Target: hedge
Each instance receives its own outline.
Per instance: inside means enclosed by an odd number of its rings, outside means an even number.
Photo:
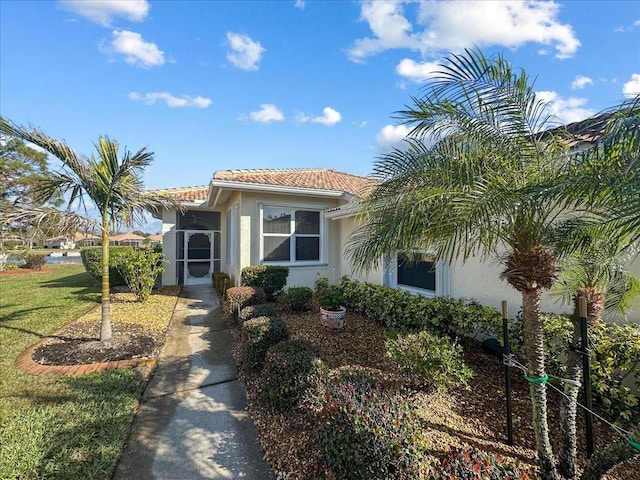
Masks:
[[[241,285],[262,288],[267,296],[267,300],[274,300],[276,296],[285,286],[289,272],[289,268],[284,266],[262,265],[255,265],[243,268],[241,274]]]
[[[134,251],[133,247],[127,246],[111,246],[109,249],[109,273],[110,287],[121,286],[125,286],[126,282],[118,270],[118,267],[123,257],[129,253]],[[98,247],[92,247],[81,249],[80,253],[85,270],[99,282],[102,278],[102,246]]]

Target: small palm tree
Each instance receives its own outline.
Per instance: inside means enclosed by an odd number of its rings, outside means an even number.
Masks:
[[[79,155],[63,141],[58,141],[37,130],[15,125],[0,116],[0,132],[23,140],[41,148],[62,162],[61,171],[51,172],[34,186],[34,194],[43,204],[60,194],[68,196],[67,208],[64,212],[51,208],[36,208],[20,211],[14,217],[28,218],[35,223],[45,222],[53,218],[64,228],[73,230],[81,224],[93,224],[101,231],[102,243],[101,339],[106,341],[112,338],[110,307],[109,272],[109,227],[117,222],[132,225],[141,221],[145,211],[155,210],[162,206],[179,208],[171,198],[152,194],[144,190],[142,174],[153,158],[153,154],[144,148],[133,154],[127,150],[119,158],[119,144],[102,135],[95,145],[96,155],[88,158]],[[80,206],[86,213],[87,201],[94,205],[100,213],[100,220],[96,222],[74,212],[71,208]]]
[[[364,221],[350,239],[347,252],[354,264],[362,269],[378,266],[384,256],[420,248],[432,251],[435,257],[449,262],[474,256],[498,258],[504,267],[502,277],[522,295],[523,327],[529,377],[544,377],[545,367],[543,332],[540,307],[542,293],[553,285],[556,277],[555,230],[569,214],[553,202],[534,195],[540,186],[550,183],[566,168],[567,148],[556,135],[541,133],[551,120],[546,104],[536,99],[531,82],[524,71],[514,72],[510,64],[501,57],[487,58],[478,50],[450,56],[426,87],[424,98],[413,98],[414,107],[397,113],[402,122],[414,127],[405,150],[397,149],[380,157],[374,168],[374,176],[379,182],[363,203]],[[557,475],[548,430],[546,387],[544,383],[530,383],[538,458],[544,478],[555,479]]]

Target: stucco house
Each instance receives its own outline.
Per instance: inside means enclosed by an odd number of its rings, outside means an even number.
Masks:
[[[146,242],[148,242],[146,238],[142,236],[138,235],[134,233],[123,233],[109,236],[109,241],[110,245],[119,246],[125,246],[138,247],[142,246]]]
[[[168,189],[160,191],[173,196],[185,207],[184,211],[164,210],[158,216],[162,221],[163,251],[168,261],[161,282],[166,285],[210,284],[212,272],[227,272],[238,285],[242,268],[259,264],[285,265],[289,267],[288,286],[312,286],[317,278],[324,277],[337,282],[344,274],[358,280],[404,289],[427,296],[445,295],[475,299],[484,304],[499,308],[502,300],[507,300],[511,314],[515,316],[521,305],[521,295],[500,278],[501,266],[495,263],[472,258],[463,263],[447,264],[435,261],[426,254],[420,262],[406,266],[398,256],[384,259],[384,268],[366,273],[355,273],[345,254],[345,246],[358,221],[354,200],[371,184],[369,178],[331,170],[319,169],[224,170],[215,172],[207,186]],[[560,312],[568,310],[558,300],[547,295],[543,300],[543,310]],[[634,272],[640,275],[640,262],[635,262]],[[638,316],[639,308],[635,308],[634,319]]]

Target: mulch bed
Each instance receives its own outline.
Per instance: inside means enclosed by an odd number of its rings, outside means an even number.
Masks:
[[[495,452],[521,464],[530,474],[536,471],[533,429],[531,425],[531,409],[528,384],[516,369],[513,373],[513,402],[514,446],[507,445],[504,391],[504,369],[501,359],[483,352],[478,344],[470,340],[465,343],[465,360],[475,373],[469,390],[452,391],[446,397],[429,390],[416,390],[416,399],[426,431],[425,440],[432,459],[436,460],[456,448],[472,446]],[[300,408],[283,413],[271,411],[262,404],[258,396],[259,377],[245,376],[248,394],[249,409],[259,432],[259,441],[272,468],[281,479],[334,479],[333,474],[326,468],[315,445],[315,436],[318,425],[314,412]],[[347,312],[344,331],[340,333],[326,331],[320,324],[318,313],[311,312],[299,314],[280,313],[279,317],[287,324],[291,337],[307,341],[321,353],[323,359],[330,367],[355,366],[379,369],[395,377],[398,373],[390,359],[385,356],[385,332],[382,327],[357,314]],[[552,444],[557,446],[559,441],[558,414],[559,394],[548,389]],[[606,478],[610,480],[629,480],[640,471],[640,458],[636,457],[610,473]],[[616,438],[611,428],[596,420],[594,432],[596,448]],[[583,418],[580,413],[578,420],[580,464],[584,465],[585,457]]]
[[[100,325],[96,322],[75,322],[49,338],[33,351],[32,357],[35,362],[45,365],[74,365],[153,357],[157,352],[158,342],[153,338],[153,334],[139,325],[128,323],[112,323],[112,338],[107,341],[100,342]]]

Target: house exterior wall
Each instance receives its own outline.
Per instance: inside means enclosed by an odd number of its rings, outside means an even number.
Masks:
[[[162,228],[161,233],[163,237],[162,244],[163,253],[168,263],[165,264],[165,269],[162,275],[162,285],[176,285],[177,281],[176,262],[176,224],[177,214],[176,210],[162,210]]]

